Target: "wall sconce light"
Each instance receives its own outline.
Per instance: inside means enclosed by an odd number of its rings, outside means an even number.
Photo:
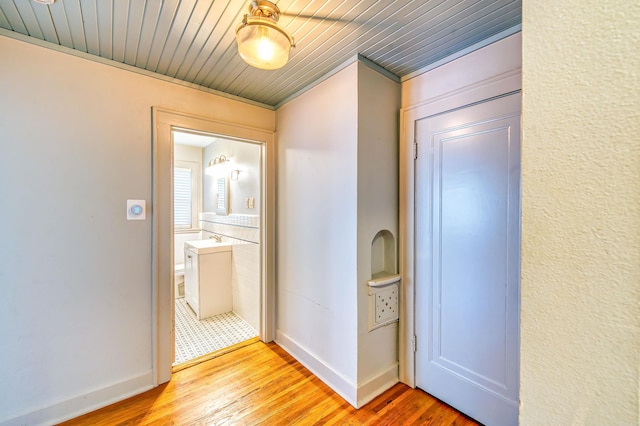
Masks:
[[[229,161],[225,155],[221,155],[216,157],[215,157],[209,161],[208,166],[208,167],[212,167],[219,164],[224,164],[224,163]]]
[[[272,70],[280,68],[287,63],[291,47],[295,47],[294,39],[281,27],[277,23],[281,13],[277,5],[265,0],[251,1],[249,8],[249,14],[245,14],[242,22],[236,31],[236,37],[239,53],[243,60],[253,67],[266,70]]]
[[[220,155],[215,157],[209,161],[205,171],[205,173],[211,175],[215,173],[214,167],[219,165],[223,165],[227,162],[229,162],[229,161],[225,155]]]
[[[232,170],[231,173],[231,180],[233,181],[237,181],[239,176],[240,170]]]

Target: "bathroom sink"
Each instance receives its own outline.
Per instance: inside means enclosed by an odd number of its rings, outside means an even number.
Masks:
[[[197,240],[185,242],[185,301],[194,311],[199,320],[233,310],[232,283],[232,244],[227,242],[218,242],[214,240]]]
[[[219,252],[230,251],[231,249],[232,243],[226,242],[218,242],[211,240],[197,240],[189,241],[185,242],[185,247],[189,250],[197,254],[201,254]]]

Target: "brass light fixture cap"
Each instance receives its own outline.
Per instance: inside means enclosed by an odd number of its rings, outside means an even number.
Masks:
[[[278,21],[281,13],[278,7],[273,3],[269,1],[263,0],[253,0],[249,6],[249,11],[251,16],[269,18],[273,19],[276,23]]]

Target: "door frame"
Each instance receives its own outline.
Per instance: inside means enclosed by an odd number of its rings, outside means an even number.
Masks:
[[[174,317],[173,234],[172,189],[173,143],[172,130],[191,130],[197,132],[204,132],[261,144],[263,177],[261,184],[262,195],[261,226],[261,249],[262,269],[260,298],[261,304],[259,338],[267,343],[275,338],[275,152],[275,134],[271,131],[207,118],[157,107],[152,107],[152,128],[153,138],[152,161],[152,204],[151,209],[152,231],[152,364],[154,386],[170,381],[174,352]]]
[[[400,273],[402,277],[400,296],[399,349],[399,375],[400,381],[414,388],[416,387],[416,345],[415,264],[415,150],[417,146],[415,137],[416,121],[432,116],[461,108],[512,92],[521,90],[521,68],[507,70],[501,69],[501,64],[497,63],[493,72],[488,78],[486,74],[474,82],[457,87],[449,83],[447,91],[414,106],[402,108],[400,112],[400,141],[399,242],[399,255]],[[443,67],[432,71],[435,84],[447,74],[447,70]]]

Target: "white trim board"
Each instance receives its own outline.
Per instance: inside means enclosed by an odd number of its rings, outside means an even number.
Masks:
[[[401,82],[403,82],[416,77],[455,60],[475,51],[483,48],[497,41],[522,31],[522,23],[501,32],[461,50],[416,71],[401,77]]]
[[[357,389],[357,408],[363,407],[366,404],[399,382],[399,363],[396,362],[387,367],[387,368],[365,382],[359,385]]]
[[[287,335],[278,330],[276,333],[276,343],[303,365],[350,404],[357,408],[357,389],[355,383],[340,373],[334,370],[313,353],[296,342]]]
[[[88,393],[84,393],[32,411],[10,418],[0,419],[0,426],[43,425],[55,424],[72,419],[81,415],[123,400],[146,391],[152,388],[152,371],[150,370],[144,374],[100,388]]]
[[[399,382],[398,377],[398,363],[394,363],[385,369],[369,379],[364,383],[360,385],[355,384],[349,379],[329,366],[313,353],[296,342],[287,335],[278,330],[276,334],[276,343],[308,369],[323,382],[355,408],[360,408],[394,385]]]

